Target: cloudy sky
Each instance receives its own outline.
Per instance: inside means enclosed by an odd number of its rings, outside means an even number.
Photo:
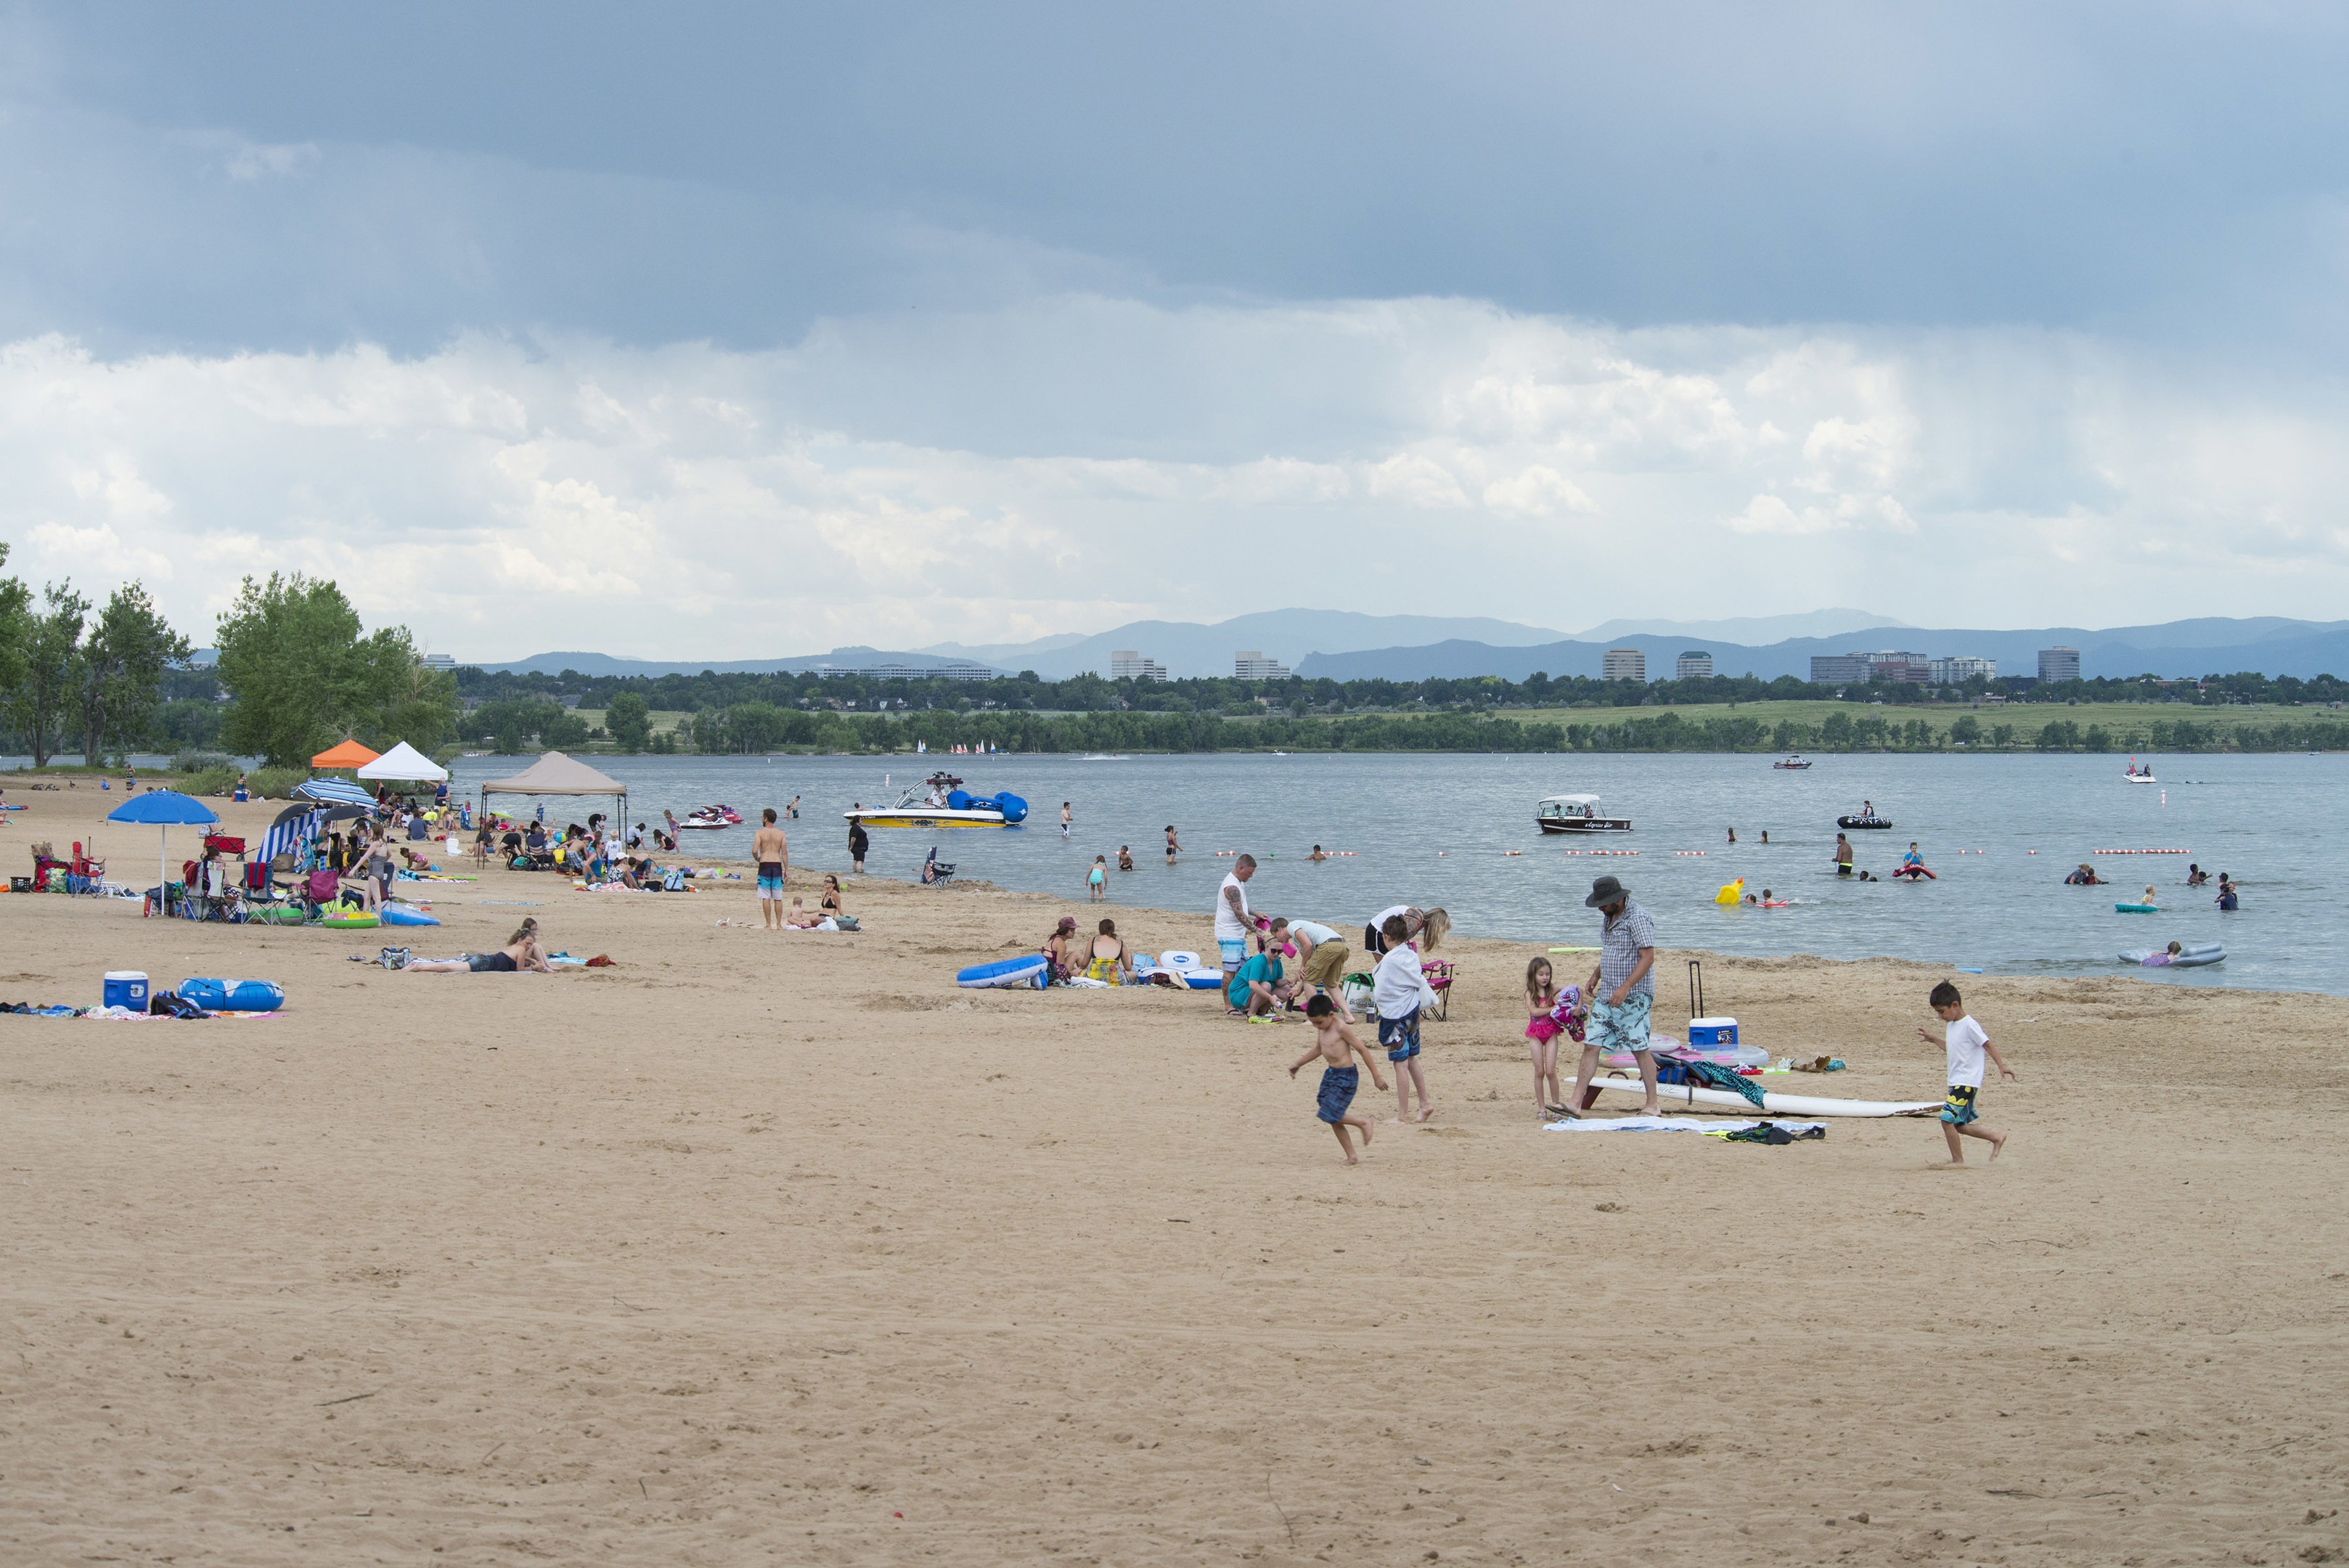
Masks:
[[[405,621],[433,649],[487,659],[555,648],[711,659],[1095,631],[1142,617],[1195,619],[1290,606],[1500,617],[1570,629],[1624,616],[1704,618],[1852,605],[1935,625],[2123,624],[2203,614],[2338,616],[2348,598],[2349,12],[2293,5],[1423,5],[648,7],[545,5],[91,5],[0,7],[0,520],[15,573],[100,588],[136,574],[201,642],[243,574],[294,567],[337,577],[371,621]]]

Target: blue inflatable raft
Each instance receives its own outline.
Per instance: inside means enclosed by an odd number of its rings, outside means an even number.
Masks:
[[[1013,988],[1041,989],[1047,985],[1047,958],[1038,952],[962,969],[956,976],[957,986],[971,989],[992,989]]]

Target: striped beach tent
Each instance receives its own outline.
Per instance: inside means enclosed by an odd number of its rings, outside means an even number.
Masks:
[[[306,811],[289,810],[282,814],[263,836],[259,857],[264,864],[274,861],[278,855],[299,852],[316,836],[322,813],[315,807]]]

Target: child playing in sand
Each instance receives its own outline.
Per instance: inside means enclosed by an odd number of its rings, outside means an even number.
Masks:
[[[1940,1117],[1953,1166],[1965,1164],[1960,1135],[1982,1138],[1991,1143],[1992,1161],[2002,1150],[2007,1136],[1977,1121],[1976,1100],[1983,1080],[1985,1058],[1996,1064],[2003,1079],[2018,1079],[1980,1025],[1965,1011],[1961,994],[1955,985],[1946,981],[1934,985],[1928,1001],[1935,1013],[1944,1021],[1948,1088]],[[1920,1039],[1931,1044],[1930,1030],[1920,1027]]]
[[[1389,1063],[1396,1066],[1395,1085],[1398,1099],[1396,1124],[1424,1123],[1435,1109],[1426,1092],[1421,1063],[1420,1016],[1425,984],[1418,954],[1409,941],[1409,927],[1401,914],[1388,916],[1379,930],[1388,945],[1373,973],[1373,1001],[1379,1015],[1379,1041],[1388,1051]],[[1421,1106],[1416,1118],[1411,1115],[1412,1095],[1416,1090]]]
[[[1336,1017],[1336,1009],[1328,997],[1317,994],[1307,1005],[1308,1019],[1317,1032],[1314,1044],[1288,1069],[1292,1078],[1318,1054],[1326,1064],[1318,1096],[1317,1117],[1332,1127],[1349,1165],[1359,1164],[1348,1129],[1360,1128],[1366,1150],[1373,1135],[1370,1118],[1347,1114],[1359,1085],[1359,1070],[1354,1064],[1355,1056],[1370,1068],[1376,1087],[1382,1092],[1388,1086],[1379,1075],[1375,1059],[1351,1030]]]

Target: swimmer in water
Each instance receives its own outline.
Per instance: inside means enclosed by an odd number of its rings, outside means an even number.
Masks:
[[[1307,857],[1309,861],[1315,862],[1323,861],[1330,857],[1319,844],[1315,844],[1310,854]]]

